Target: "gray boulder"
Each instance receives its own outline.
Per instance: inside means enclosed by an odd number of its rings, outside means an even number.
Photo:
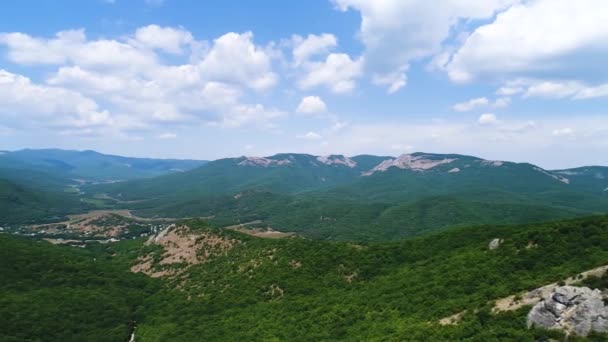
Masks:
[[[552,329],[559,329],[564,330],[568,335],[573,334],[581,336],[587,336],[591,331],[600,332],[608,332],[608,307],[604,305],[602,292],[596,289],[592,290],[586,287],[564,286],[557,287],[531,309],[528,315],[528,326],[537,326]]]

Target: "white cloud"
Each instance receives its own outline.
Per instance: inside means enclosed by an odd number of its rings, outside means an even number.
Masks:
[[[192,35],[190,32],[180,28],[165,27],[161,27],[157,25],[150,25],[139,28],[135,31],[135,40],[147,47],[155,49],[159,49],[170,53],[179,54],[183,52],[182,47],[193,42],[194,40]]]
[[[502,108],[506,107],[510,104],[511,100],[510,98],[506,97],[497,98],[493,103],[485,97],[481,97],[479,98],[474,98],[467,101],[455,104],[452,108],[454,111],[463,112],[469,111],[480,108]]]
[[[444,40],[449,37],[452,29],[458,24],[460,19],[483,19],[490,18],[498,11],[506,8],[519,0],[454,1],[442,2],[440,6],[430,1],[411,1],[389,0],[376,1],[358,0],[332,0],[340,10],[354,9],[361,13],[361,23],[359,35],[365,45],[365,53],[364,58],[367,70],[371,71],[374,83],[388,87],[389,92],[395,92],[406,84],[406,73],[412,61],[433,56],[441,52]]]
[[[524,98],[531,97],[538,97],[558,99],[561,98],[584,99],[603,97],[608,97],[608,83],[594,85],[590,85],[584,82],[573,80],[553,80],[531,79],[521,78],[507,82],[507,85],[499,89],[504,93],[504,89],[516,89],[516,93],[521,93]]]
[[[322,136],[319,134],[312,131],[302,135],[298,135],[297,138],[309,140],[318,140],[322,139]]]
[[[504,86],[499,88],[496,92],[497,95],[506,96],[510,96],[518,94],[524,92],[524,88],[519,86]]]
[[[325,112],[327,109],[325,102],[321,98],[317,96],[307,96],[302,98],[302,99],[296,110],[298,113],[302,113],[309,114]]]
[[[87,40],[84,30],[71,30],[58,32],[55,37],[50,39],[42,38],[35,38],[23,33],[0,33],[0,43],[8,47],[7,57],[15,63],[28,65],[41,64],[52,64],[57,65],[69,63],[80,66],[104,70],[119,68],[124,72],[136,69],[144,69],[153,66],[156,62],[156,56],[151,52],[120,41],[103,39],[90,41]]]
[[[478,122],[481,125],[492,125],[498,123],[498,120],[496,115],[492,113],[484,113],[479,117]]]
[[[272,122],[272,120],[285,116],[287,114],[279,110],[267,108],[261,104],[249,105],[242,104],[244,105],[239,105],[226,109],[222,114],[222,118],[221,125],[225,127],[239,127],[245,125],[257,125],[263,128],[273,128],[276,126]]]
[[[258,90],[263,90],[274,86],[278,81],[278,77],[272,70],[271,59],[271,55],[261,48],[253,44],[253,35],[250,31],[242,34],[231,32],[216,39],[207,55],[204,58],[200,65],[200,70],[203,77],[221,82],[234,83]]]
[[[486,106],[490,103],[488,99],[484,97],[479,97],[481,98],[474,98],[469,100],[465,102],[455,104],[452,108],[456,111],[461,112],[470,111],[478,107],[481,107]]]
[[[567,78],[573,75],[591,79],[600,77],[605,80],[608,76],[604,60],[608,59],[608,28],[606,24],[608,8],[608,3],[602,0],[583,0],[579,1],[561,0],[535,0],[513,6],[497,16],[496,20],[475,30],[453,56],[447,67],[450,78],[455,81],[468,81],[478,78],[530,77],[543,78]]]
[[[311,62],[304,65],[305,74],[301,78],[298,83],[301,88],[305,90],[319,86],[326,86],[331,92],[340,94],[350,92],[356,87],[356,79],[362,75],[362,59],[353,60],[349,55],[341,53],[333,53],[328,55],[325,61],[319,62]]]
[[[228,33],[214,40],[209,49],[201,50],[205,42],[196,40],[186,29],[150,25],[137,29],[133,34],[114,39],[88,39],[83,30],[61,31],[51,38],[34,37],[21,33],[0,33],[0,44],[7,47],[7,58],[20,65],[45,64],[58,67],[55,72],[49,72],[44,83],[37,84],[25,77],[4,72],[1,97],[6,109],[25,118],[48,113],[53,113],[53,120],[47,120],[49,124],[65,126],[65,134],[81,134],[67,127],[87,127],[91,131],[112,129],[116,134],[125,130],[154,130],[167,129],[166,125],[180,126],[200,121],[227,127],[251,125],[267,128],[273,126],[272,121],[286,114],[282,111],[257,103],[247,103],[242,100],[249,92],[269,89],[279,81],[273,70],[272,61],[275,57],[271,47],[261,47],[254,44],[252,33]],[[176,54],[168,59],[162,57],[161,52]]]
[[[292,53],[296,65],[306,61],[311,57],[321,54],[325,55],[338,44],[337,39],[333,34],[324,33],[320,35],[309,34],[306,38],[297,35],[292,38],[294,46]]]
[[[607,97],[608,95],[608,84],[603,84],[601,85],[592,87],[590,86],[585,87],[578,92],[575,96],[576,99],[584,99],[600,97]]]
[[[34,119],[49,126],[62,127],[71,127],[80,128],[109,126],[115,124],[109,112],[100,108],[95,101],[76,92],[60,88],[37,85],[31,82],[29,78],[0,70],[0,111],[6,116],[15,116],[21,119]]]
[[[550,97],[559,98],[564,97],[571,96],[575,94],[581,89],[582,85],[577,82],[561,82],[543,81],[545,82],[540,82],[530,85],[524,95],[524,96],[529,97]]]

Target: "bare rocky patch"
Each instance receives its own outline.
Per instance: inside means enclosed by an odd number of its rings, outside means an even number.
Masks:
[[[158,256],[153,252],[138,258],[138,262],[131,269],[132,272],[141,272],[152,277],[169,277],[179,275],[192,266],[205,263],[214,257],[224,255],[236,245],[239,241],[208,231],[199,233],[193,231],[187,226],[177,226],[173,225],[168,228],[149,238],[145,245],[150,246],[154,245],[162,247],[162,252]]]
[[[598,267],[581,273],[568,278],[559,283],[552,283],[538,288],[531,291],[509,296],[507,297],[496,300],[493,310],[496,313],[504,311],[514,311],[524,306],[536,304],[551,294],[561,284],[566,285],[572,285],[580,282],[591,276],[600,277],[608,271],[608,265]]]

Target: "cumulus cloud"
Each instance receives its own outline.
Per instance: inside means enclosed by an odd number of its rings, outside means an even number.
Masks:
[[[283,111],[257,103],[247,103],[242,100],[249,91],[262,91],[272,87],[279,81],[272,64],[273,48],[255,45],[252,32],[224,34],[211,42],[206,50],[198,49],[207,42],[196,40],[191,33],[180,27],[165,27],[150,25],[136,29],[133,34],[114,39],[89,39],[83,29],[62,31],[50,38],[36,37],[17,32],[0,34],[0,45],[6,46],[6,57],[16,64],[25,65],[42,64],[58,68],[39,84],[26,77],[3,71],[0,98],[4,110],[30,117],[46,114],[53,117],[46,123],[65,126],[68,133],[75,134],[74,127],[90,130],[111,129],[116,131],[150,129],[160,129],[164,124],[181,125],[199,121],[230,127],[238,127],[242,125],[272,126],[271,121],[285,115]],[[174,54],[174,58],[164,59],[162,53]]]
[[[159,49],[170,53],[179,54],[183,52],[182,47],[193,42],[194,38],[190,32],[181,28],[165,27],[161,27],[157,25],[150,25],[139,28],[135,31],[135,40],[147,47],[155,49]]]
[[[244,85],[253,89],[260,90],[268,89],[276,84],[278,80],[277,75],[272,71],[271,56],[262,48],[255,46],[252,40],[254,35],[250,32],[240,34],[231,32],[220,37],[215,40],[210,50],[203,60],[200,65],[200,71],[205,77],[219,81]]]
[[[327,109],[325,102],[321,98],[317,96],[305,96],[301,101],[296,110],[298,113],[302,113],[309,114],[325,112]]]
[[[108,111],[101,109],[95,101],[76,92],[64,89],[34,84],[29,78],[11,73],[0,69],[0,111],[6,116],[18,116],[20,120],[26,117],[36,120],[40,120],[49,125],[64,129],[68,127],[83,129],[94,127],[113,125],[115,123]]]
[[[156,64],[156,57],[154,53],[145,49],[140,49],[126,42],[104,39],[88,41],[83,29],[58,32],[55,37],[50,39],[33,37],[23,33],[0,33],[0,43],[8,48],[7,57],[15,63],[29,65],[42,64],[59,65],[68,63],[85,67],[105,70],[119,68],[124,72],[130,70],[148,68]]]
[[[406,84],[406,74],[411,62],[436,55],[442,51],[442,44],[450,35],[452,29],[463,19],[484,19],[491,18],[496,12],[506,8],[519,0],[457,1],[442,2],[440,7],[435,2],[423,1],[403,1],[391,0],[377,1],[355,0],[333,0],[339,9],[345,11],[349,9],[353,9],[361,13],[361,23],[359,35],[365,46],[365,57],[366,69],[372,73],[372,79],[374,83],[387,87],[389,92],[395,92]]]
[[[349,55],[342,53],[330,53],[324,61],[307,63],[304,67],[305,73],[298,83],[300,87],[305,90],[319,86],[326,86],[331,92],[339,94],[351,92],[356,87],[356,79],[362,75],[362,69],[363,61],[360,59],[353,60]]]
[[[529,77],[544,78],[570,78],[574,75],[588,79],[608,79],[608,72],[603,61],[608,58],[608,27],[605,14],[608,10],[608,3],[601,0],[584,0],[580,1],[558,0],[536,0],[516,5],[499,14],[493,22],[479,27],[467,38],[465,42],[455,53],[447,65],[448,74],[452,80],[464,82],[479,78]]]
[[[306,38],[296,35],[292,37],[292,39],[294,46],[292,52],[295,63],[300,64],[306,61],[311,57],[321,54],[326,54],[337,46],[338,42],[336,37],[332,34],[325,33],[320,35],[309,34]]]

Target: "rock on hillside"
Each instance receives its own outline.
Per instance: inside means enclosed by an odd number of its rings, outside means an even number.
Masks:
[[[586,287],[564,286],[556,287],[556,288],[541,301],[535,305],[528,315],[528,326],[538,326],[550,329],[559,329],[563,330],[568,334],[573,334],[581,336],[586,336],[592,332],[608,332],[608,308],[603,301],[603,295],[599,289],[592,290]]]

